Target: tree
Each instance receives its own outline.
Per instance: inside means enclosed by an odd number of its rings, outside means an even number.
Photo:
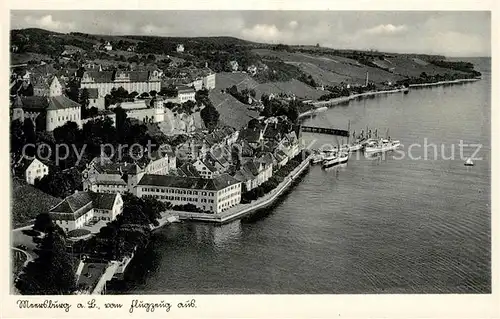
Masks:
[[[23,123],[23,133],[26,145],[27,144],[35,144],[36,140],[35,129],[35,127],[32,120],[30,118],[26,118]]]
[[[38,258],[28,264],[16,283],[16,286],[23,295],[65,295],[70,294],[76,289],[76,279],[75,275],[76,267],[76,263],[72,256],[66,250],[66,241],[61,231],[56,228],[47,233],[40,245],[38,252]]]
[[[201,110],[200,115],[206,127],[211,130],[217,127],[220,115],[219,113],[213,105],[209,104],[210,105],[207,105]]]
[[[149,93],[149,94],[151,97],[155,97],[157,95],[157,91],[155,90],[151,90]]]
[[[10,122],[10,142],[11,152],[17,154],[19,154],[25,144],[25,139],[23,127],[23,123],[18,119],[15,120]]]
[[[124,133],[126,123],[127,115],[126,111],[122,108],[120,107],[118,107],[114,109],[114,112],[116,116],[115,120],[117,133],[120,135]]]
[[[142,99],[146,99],[150,97],[149,93],[147,92],[143,92],[138,98]]]
[[[83,88],[80,95],[78,103],[79,103],[83,106],[81,107],[88,107],[89,103],[89,92],[87,88]]]
[[[130,93],[128,97],[132,99],[134,99],[140,94],[136,91],[134,91]]]
[[[42,213],[41,213],[36,216],[33,228],[35,230],[46,233],[54,228],[54,224],[51,217],[49,213],[45,212],[44,212]]]

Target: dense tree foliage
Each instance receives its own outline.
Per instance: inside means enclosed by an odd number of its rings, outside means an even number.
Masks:
[[[214,106],[211,103],[207,105],[200,111],[200,115],[206,127],[210,130],[214,129],[218,126],[220,114],[219,113]]]
[[[28,264],[16,282],[16,288],[24,295],[58,295],[71,294],[75,289],[76,281],[75,274],[77,263],[71,255],[66,250],[66,241],[61,230],[55,227],[53,230],[49,231],[42,240],[38,250],[38,258]]]

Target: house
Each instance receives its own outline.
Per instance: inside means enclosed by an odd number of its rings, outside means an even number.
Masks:
[[[188,101],[191,101],[196,102],[195,95],[195,89],[185,86],[178,86],[177,89],[178,93],[177,100],[178,98],[178,103],[184,103]]]
[[[264,156],[256,161],[251,161],[244,164],[242,166],[236,173],[234,177],[243,184],[243,192],[249,191],[259,186],[268,180],[272,177],[273,167],[273,163],[271,158],[267,156]]]
[[[247,72],[253,76],[257,74],[257,67],[254,65],[250,65],[252,66],[248,66],[247,71]]]
[[[183,44],[178,44],[176,48],[176,50],[179,54],[180,53],[184,52],[184,48]]]
[[[30,157],[23,156],[18,162],[15,167],[16,171],[23,175],[27,183],[33,185],[37,179],[40,180],[49,173],[49,167],[43,163],[38,159],[34,157],[28,158]]]
[[[241,182],[226,174],[222,174],[210,179],[195,177],[173,176],[151,175],[148,174],[143,176],[137,186],[135,195],[139,197],[152,198],[162,201],[171,203],[173,205],[183,205],[190,204],[195,206],[202,210],[217,214],[222,212],[240,203],[241,199]]]
[[[108,41],[104,46],[104,50],[109,51],[111,51],[113,48],[110,42]]]
[[[88,108],[96,107],[96,108],[100,110],[104,110],[105,108],[105,101],[104,97],[100,96],[99,96],[97,88],[90,88],[85,90],[89,91],[88,92],[88,102],[89,100]],[[82,93],[83,89],[80,89],[80,94]]]
[[[229,62],[229,64],[231,71],[238,71],[239,65],[237,61],[233,60]]]
[[[203,77],[202,82],[202,87],[208,90],[214,89],[216,84],[216,73],[215,73],[210,70],[208,70],[206,75]]]
[[[83,190],[105,193],[118,193],[123,194],[127,192],[132,192],[137,183],[142,177],[145,174],[165,175],[170,173],[175,167],[176,163],[175,156],[171,155],[167,152],[155,151],[150,155],[146,154],[143,158],[135,163],[115,163],[104,157],[96,157],[86,167],[82,174]]]
[[[206,160],[202,161],[201,159],[197,159],[196,161],[192,163],[193,166],[197,171],[202,178],[205,178],[210,179],[219,174],[219,172],[216,167]]]
[[[50,209],[49,213],[54,223],[62,228],[66,232],[81,228],[89,224],[100,220],[107,221],[115,220],[118,215],[122,213],[123,207],[123,201],[120,194],[97,193],[84,191],[82,192],[77,192],[67,197],[55,206]]]
[[[111,92],[112,89],[122,87],[129,92],[149,92],[153,90],[159,92],[161,88],[161,74],[157,71],[128,71],[119,70],[115,71],[85,71],[81,80],[81,88],[97,88],[100,97],[104,97]]]
[[[67,97],[63,94],[63,87],[56,76],[54,77],[48,90],[48,96],[37,96],[17,97],[11,107],[12,116],[12,120],[18,119],[23,122],[26,119],[31,119],[38,131],[44,130],[50,132],[70,121],[77,123],[78,127],[82,126],[81,117],[81,106]]]

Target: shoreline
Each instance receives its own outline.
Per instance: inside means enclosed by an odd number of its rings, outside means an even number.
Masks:
[[[457,84],[469,82],[473,82],[481,80],[480,78],[475,78],[471,79],[460,79],[445,81],[434,82],[430,83],[412,84],[409,85],[409,88],[404,88],[389,90],[366,92],[352,95],[348,96],[331,99],[327,101],[319,101],[311,103],[314,107],[314,108],[304,112],[300,113],[298,117],[300,119],[306,116],[314,114],[318,112],[322,112],[326,110],[330,107],[359,98],[367,96],[372,96],[376,95],[398,93],[408,91],[412,87],[418,87],[437,86],[449,84]]]

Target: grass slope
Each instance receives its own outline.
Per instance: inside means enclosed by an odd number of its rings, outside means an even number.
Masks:
[[[35,218],[39,213],[46,212],[55,205],[60,202],[61,199],[52,196],[43,192],[21,180],[17,178],[13,178],[12,181],[11,208],[12,224],[14,228],[25,225]]]
[[[213,104],[220,114],[219,120],[223,124],[231,126],[237,129],[247,125],[248,121],[254,118],[259,116],[259,113],[248,109],[248,106],[240,102],[233,97],[229,94],[224,94],[220,93],[220,90],[213,90],[209,92],[209,97]]]

